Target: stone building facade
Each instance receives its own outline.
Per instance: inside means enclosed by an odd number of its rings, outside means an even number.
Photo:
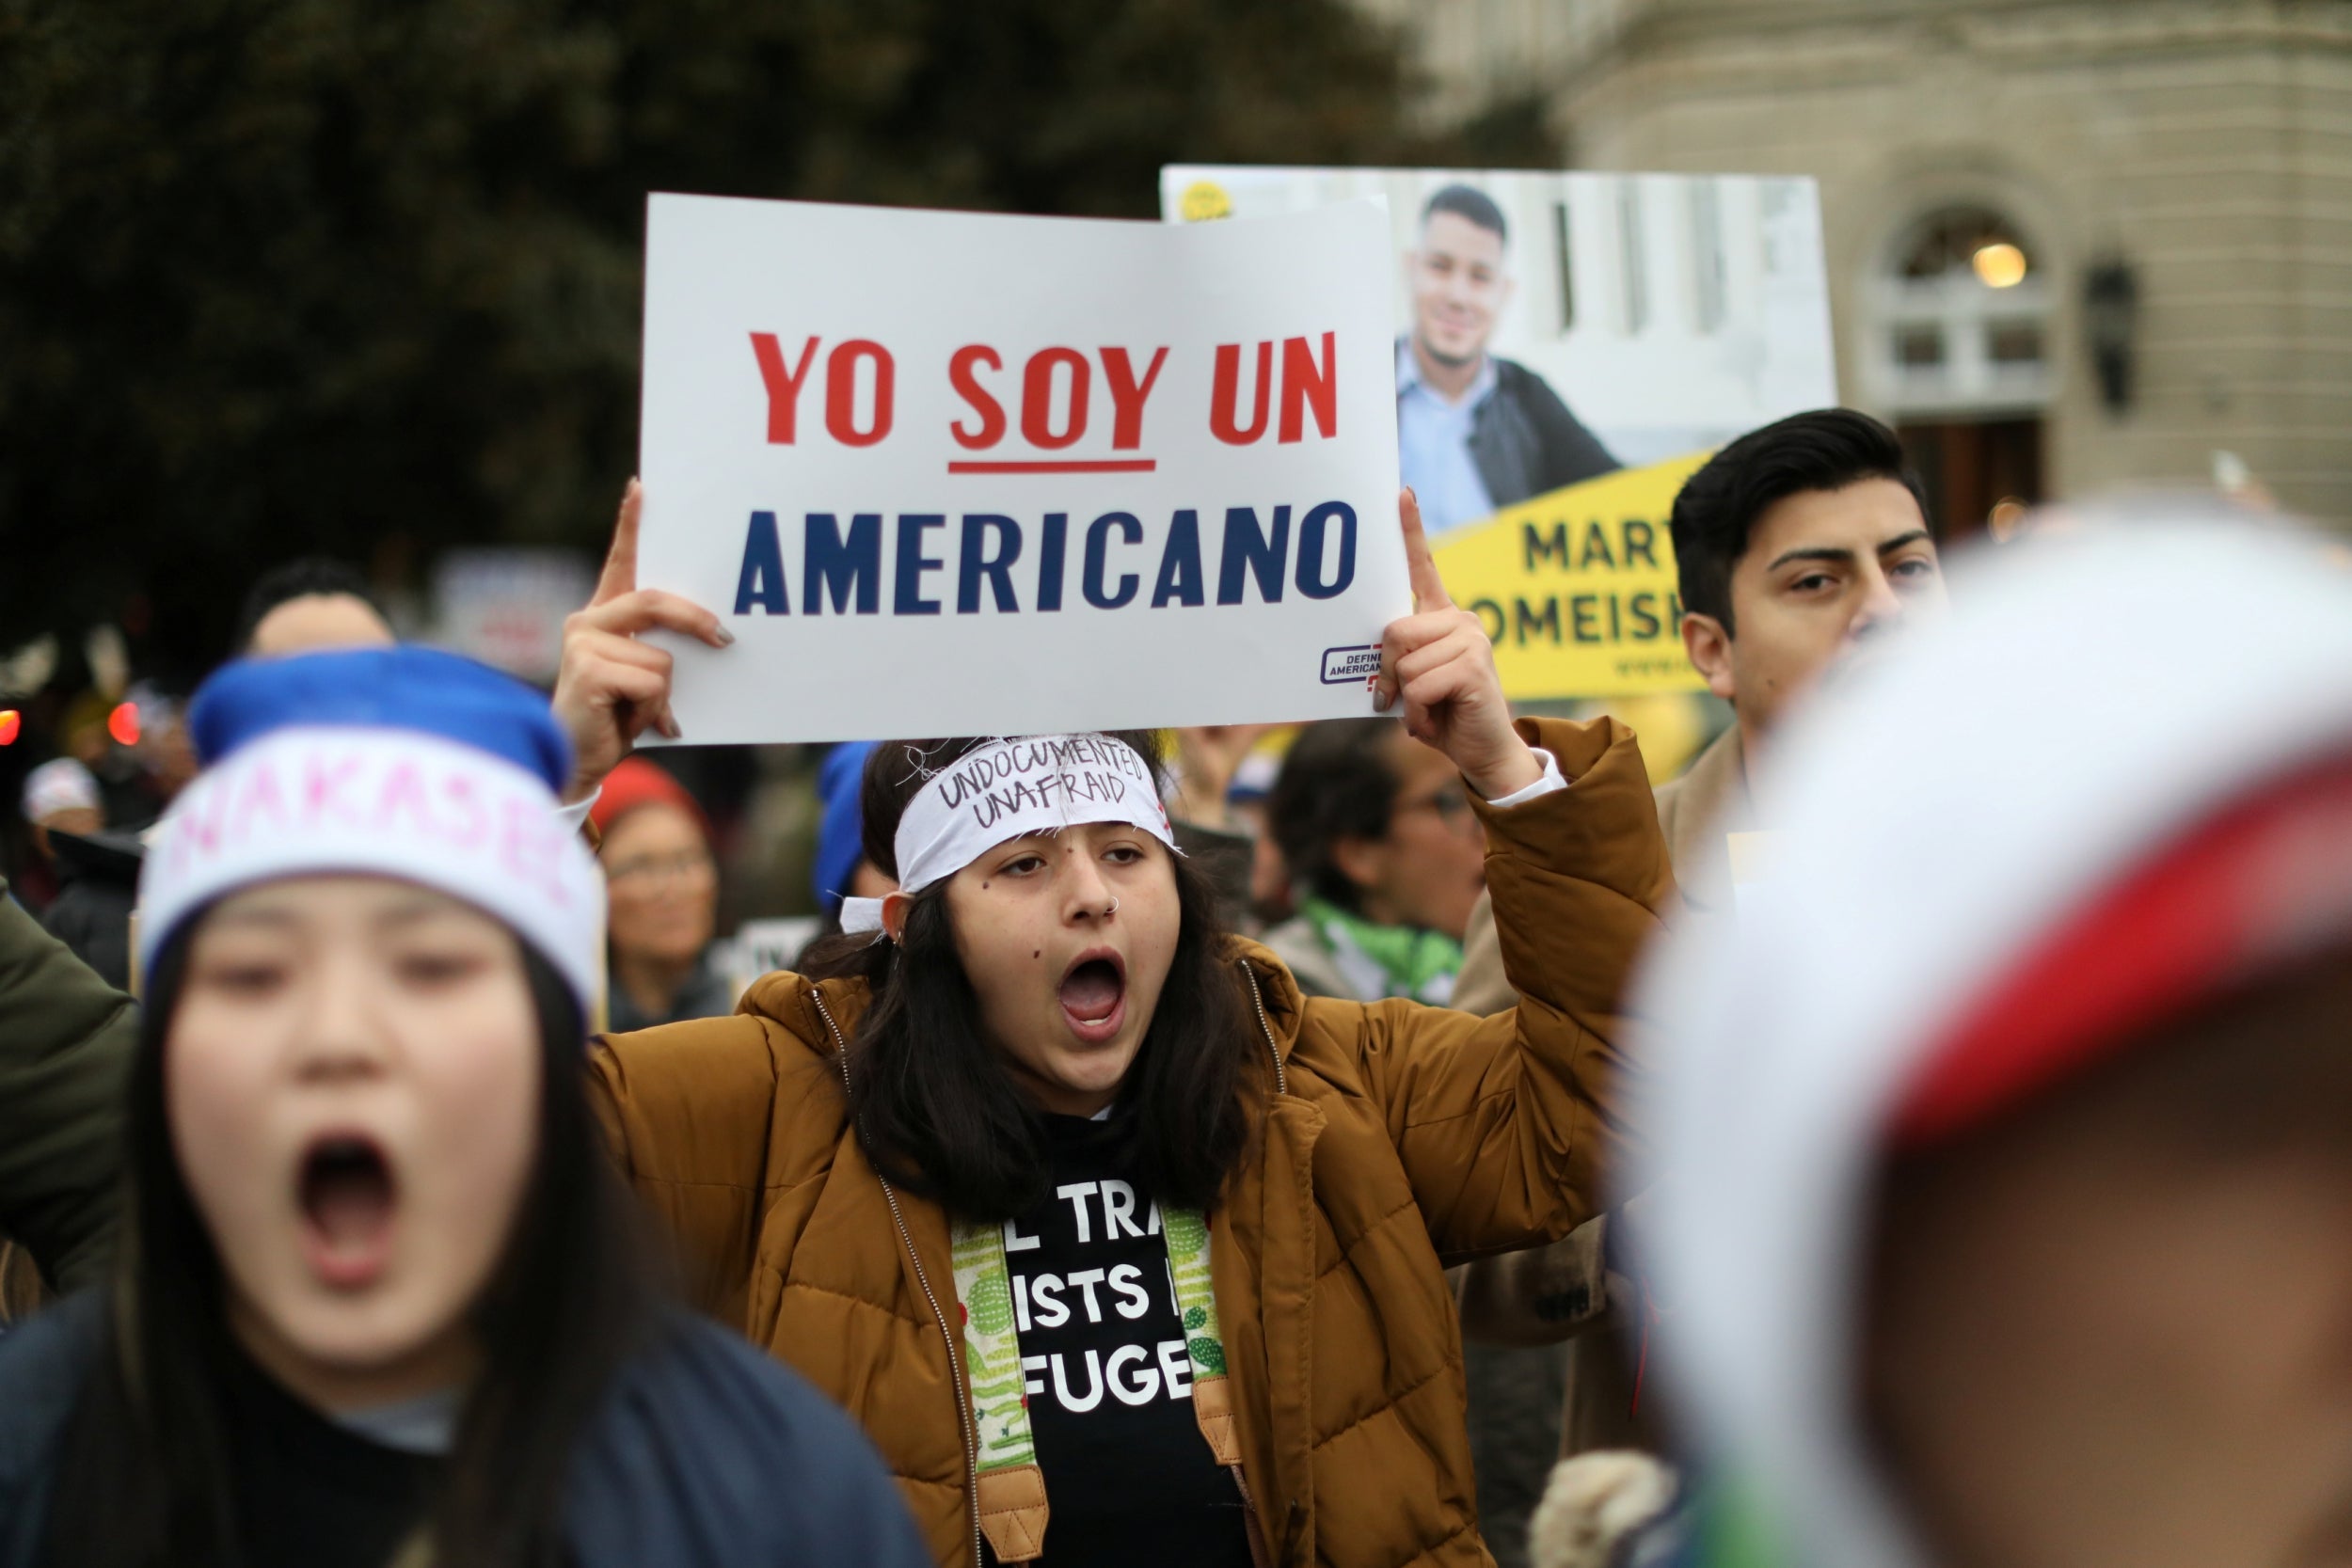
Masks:
[[[1999,500],[2080,498],[2132,484],[2258,482],[2292,509],[2352,527],[2352,0],[1361,0],[1367,9],[1406,28],[1447,113],[1513,91],[1543,93],[1570,166],[1621,171],[1806,173],[1820,180],[1843,398],[1900,425],[1952,529],[1975,527]]]

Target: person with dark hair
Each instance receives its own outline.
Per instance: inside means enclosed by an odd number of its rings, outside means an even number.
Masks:
[[[1894,432],[1865,414],[1837,408],[1804,412],[1739,436],[1687,480],[1670,513],[1688,652],[1714,692],[1733,704],[1736,722],[1654,796],[1688,917],[1703,919],[1730,912],[1731,882],[1726,834],[1755,828],[1747,784],[1749,759],[1788,709],[1816,682],[1875,654],[1897,626],[1944,610],[1945,586],[1918,479],[1908,467]],[[1519,1350],[1570,1341],[1560,1443],[1564,1454],[1652,1442],[1655,1428],[1635,1415],[1627,1337],[1634,1323],[1633,1284],[1623,1271],[1620,1209],[1553,1246],[1479,1261],[1461,1279],[1463,1329],[1472,1342],[1473,1410],[1503,1407],[1528,1381]],[[1483,903],[1472,918],[1454,1005],[1484,1014],[1514,1005],[1491,913]],[[1513,1496],[1532,1499],[1542,1467],[1534,1455],[1521,1457]],[[1499,1457],[1491,1468],[1498,1476],[1515,1461]]]
[[[1486,841],[1454,770],[1388,719],[1326,721],[1304,729],[1288,752],[1268,800],[1268,828],[1295,881],[1294,915],[1263,936],[1308,993],[1359,1002],[1397,996],[1437,1005],[1448,1004],[1462,959],[1461,937],[1485,885]]]
[[[1854,409],[1831,408],[1800,413],[1744,434],[1715,453],[1683,483],[1670,513],[1686,651],[1711,691],[1730,704],[1736,721],[1700,753],[1680,777],[1658,787],[1655,799],[1686,909],[1702,913],[1724,912],[1731,895],[1725,833],[1754,827],[1746,784],[1749,761],[1786,712],[1814,686],[1876,657],[1889,634],[1915,618],[1941,615],[1947,599],[1923,488],[1891,428]],[[1474,916],[1458,1005],[1479,1011],[1510,1006],[1489,917]]]
[[[854,1426],[783,1367],[660,1299],[583,1091],[580,1065],[602,906],[596,864],[553,812],[572,759],[540,695],[493,671],[430,650],[389,648],[236,663],[207,683],[192,721],[207,770],[176,803],[142,872],[144,1009],[120,1137],[131,1194],[111,1289],[68,1298],[0,1340],[0,1568],[381,1568],[398,1560],[454,1568],[819,1563],[917,1568],[926,1556],[894,1488]]]
[[[343,562],[326,557],[304,557],[276,566],[252,582],[243,604],[232,645],[240,656],[275,657],[317,649],[390,645],[396,639],[382,607],[361,575]]]
[[[1694,761],[1683,784],[1660,790],[1660,808],[1687,902],[1705,911],[1727,907],[1730,877],[1724,835],[1747,822],[1747,764],[1786,712],[1816,684],[1850,671],[1883,649],[1887,636],[1915,616],[1941,614],[1947,603],[1945,582],[1921,482],[1908,466],[1893,430],[1860,411],[1835,407],[1797,414],[1742,436],[1715,454],[1683,484],[1669,516],[1684,613],[1680,627],[1687,653],[1713,693],[1733,706],[1735,724]]]
[[[1404,258],[1413,323],[1397,348],[1397,404],[1402,476],[1418,493],[1432,532],[1438,535],[1519,501],[1615,470],[1620,466],[1537,373],[1487,349],[1511,292],[1505,216],[1489,195],[1456,182],[1436,191],[1424,205],[1417,245]]]
[[[807,974],[773,974],[752,987],[736,1016],[609,1037],[591,1053],[593,1097],[637,1189],[670,1223],[694,1300],[802,1370],[857,1417],[883,1451],[944,1568],[1041,1561],[1056,1568],[1241,1568],[1256,1562],[1489,1564],[1472,1498],[1445,1260],[1559,1236],[1587,1214],[1598,1171],[1620,1152],[1616,993],[1672,892],[1635,739],[1616,722],[1511,721],[1480,623],[1446,600],[1408,498],[1403,499],[1416,611],[1387,628],[1375,706],[1401,706],[1406,732],[1435,752],[1492,845],[1488,867],[1523,1008],[1491,1021],[1397,999],[1369,1005],[1308,997],[1275,956],[1217,927],[1200,872],[1173,850],[1154,736],[1102,734],[884,742],[869,757],[860,788],[864,852],[898,889],[843,906],[844,933],[812,954]]]

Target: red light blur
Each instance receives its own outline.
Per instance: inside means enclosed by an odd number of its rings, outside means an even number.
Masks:
[[[0,710],[0,746],[11,745],[18,737],[21,728],[21,715],[16,709]]]
[[[141,737],[139,714],[135,704],[126,702],[117,705],[111,712],[107,721],[108,733],[117,743],[128,747],[136,745]]]

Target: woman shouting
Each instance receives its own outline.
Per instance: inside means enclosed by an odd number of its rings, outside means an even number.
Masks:
[[[592,1051],[592,1096],[634,1187],[669,1221],[698,1302],[806,1374],[854,1415],[880,1448],[944,1565],[1484,1564],[1478,1530],[1447,1264],[1557,1238],[1594,1211],[1604,1167],[1621,1156],[1619,988],[1673,888],[1634,736],[1616,722],[1511,721],[1480,622],[1445,598],[1408,492],[1403,506],[1416,609],[1387,628],[1375,702],[1456,766],[1488,837],[1487,875],[1518,1009],[1487,1020],[1411,1003],[1309,1000],[1270,953],[1219,930],[1202,883],[1171,846],[1151,736],[1097,734],[886,742],[863,781],[865,851],[900,891],[845,911],[845,932],[807,967],[756,983],[737,1015],[610,1037]],[[660,694],[624,705],[629,728],[661,713]]]
[[[425,648],[379,648],[234,664],[205,685],[190,720],[208,769],[178,800],[141,874],[144,1016],[115,1132],[129,1203],[109,1287],[72,1295],[0,1338],[0,1568],[864,1568],[919,1564],[924,1548],[873,1452],[836,1409],[729,1333],[666,1302],[583,1097],[580,1059],[601,942],[602,879],[555,809],[571,753],[537,692],[494,671]]]

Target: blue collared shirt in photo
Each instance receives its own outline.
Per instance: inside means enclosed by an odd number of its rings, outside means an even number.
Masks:
[[[1415,489],[1426,531],[1432,538],[1490,515],[1496,508],[1472,456],[1469,442],[1477,410],[1495,392],[1498,377],[1491,356],[1485,358],[1476,380],[1459,403],[1450,401],[1422,380],[1408,339],[1397,346],[1397,399],[1400,472],[1404,483]]]

